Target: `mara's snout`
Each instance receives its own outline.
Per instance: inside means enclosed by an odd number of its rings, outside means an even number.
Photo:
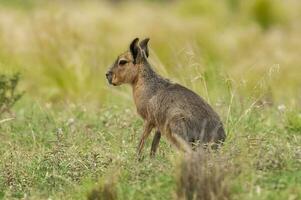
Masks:
[[[109,71],[105,74],[107,79],[109,83],[110,84],[115,85],[113,84],[112,83],[113,74],[112,71]]]

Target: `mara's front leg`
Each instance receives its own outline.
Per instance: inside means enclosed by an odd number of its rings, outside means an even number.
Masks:
[[[141,138],[139,143],[137,151],[138,157],[140,157],[142,152],[143,146],[144,148],[145,141],[150,134],[154,126],[153,124],[147,121],[146,121],[144,125],[144,130]]]
[[[156,153],[160,140],[161,136],[161,133],[158,129],[155,133],[152,143],[150,155],[152,157],[154,157]]]

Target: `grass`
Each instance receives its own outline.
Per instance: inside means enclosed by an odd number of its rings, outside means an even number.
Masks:
[[[150,141],[146,144],[143,161],[138,161],[135,153],[142,127],[142,122],[131,109],[109,105],[99,109],[89,108],[82,104],[73,104],[65,103],[61,105],[45,104],[38,102],[28,103],[26,97],[16,106],[16,120],[1,124],[1,177],[0,182],[1,196],[7,199],[29,197],[35,199],[44,199],[48,198],[59,199],[83,199],[91,193],[107,183],[114,190],[118,199],[168,199],[176,197],[177,174],[179,173],[179,162],[177,154],[165,139],[161,142],[158,155],[155,159],[149,159]],[[301,135],[292,129],[291,121],[282,122],[282,116],[289,115],[289,111],[281,112],[272,108],[254,108],[248,113],[228,136],[227,142],[220,153],[216,156],[218,165],[225,166],[230,169],[224,173],[226,184],[232,199],[284,199],[289,198],[298,199],[301,194],[301,177],[299,172],[301,167],[300,146]],[[231,117],[236,118],[234,112]]]
[[[0,74],[12,74],[20,71],[21,77],[18,90],[26,92],[9,113],[2,114],[0,120],[0,199],[87,199],[182,199],[185,192],[208,186],[209,190],[188,194],[206,196],[222,194],[224,199],[301,199],[301,193],[301,128],[300,104],[301,100],[299,70],[301,63],[299,57],[301,46],[299,38],[300,33],[300,2],[290,0],[285,2],[265,0],[248,1],[224,0],[217,4],[208,0],[198,2],[189,0],[181,2],[155,1],[117,3],[104,1],[45,2],[44,4],[32,0],[27,3],[15,1],[0,1]],[[148,158],[151,141],[147,141],[142,162],[136,159],[136,148],[142,129],[142,120],[137,116],[129,87],[111,87],[107,85],[104,75],[108,67],[135,36],[144,37],[149,36],[151,48],[150,61],[159,73],[192,89],[205,98],[221,116],[227,131],[227,140],[220,152],[186,158],[179,156],[165,139],[161,141],[157,158]],[[195,184],[189,185],[186,179],[196,174]],[[194,169],[194,173],[188,174],[186,169]],[[207,163],[201,165],[198,159]]]
[[[1,126],[1,132],[5,131],[2,137],[7,137],[1,148],[2,157],[1,162],[1,188],[7,197],[22,197],[26,194],[38,198],[54,197],[59,198],[63,196],[71,198],[82,198],[86,195],[81,191],[89,186],[93,188],[99,180],[105,178],[107,173],[117,175],[120,170],[119,185],[119,191],[121,195],[127,196],[132,193],[133,197],[145,195],[144,191],[154,199],[158,194],[153,193],[155,188],[149,187],[140,192],[144,185],[164,185],[170,189],[172,177],[166,169],[170,168],[171,164],[162,152],[158,155],[158,160],[149,160],[139,164],[135,156],[136,144],[139,136],[137,132],[141,131],[141,123],[130,110],[114,108],[101,109],[95,113],[80,106],[67,107],[66,113],[54,112],[54,108],[43,108],[40,104],[36,104],[22,111],[33,114],[21,117],[11,124],[7,123]],[[151,173],[158,173],[158,176],[154,176],[145,183]],[[162,143],[163,147],[168,145]],[[79,185],[83,180],[83,185]],[[163,160],[166,164],[162,165]]]

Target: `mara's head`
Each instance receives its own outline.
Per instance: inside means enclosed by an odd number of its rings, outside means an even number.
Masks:
[[[106,78],[107,78],[109,83],[115,86],[127,83],[131,84],[132,83],[137,79],[140,67],[145,61],[149,54],[147,45],[149,40],[149,38],[147,38],[143,40],[139,43],[139,39],[135,38],[131,43],[128,50],[127,51],[120,55],[119,55],[106,74]]]

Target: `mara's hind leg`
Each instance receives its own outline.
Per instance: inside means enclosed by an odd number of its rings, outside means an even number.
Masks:
[[[169,139],[178,149],[178,150],[182,151],[186,153],[188,153],[192,152],[192,150],[189,144],[179,136],[176,134],[171,133],[169,137]]]
[[[152,143],[151,148],[150,156],[153,157],[155,156],[160,140],[161,136],[161,133],[158,129],[155,133]]]
[[[186,153],[188,153],[192,152],[192,149],[187,140],[186,136],[186,132],[185,125],[182,121],[182,123],[174,122],[176,123],[170,123],[168,128],[167,129],[167,136],[170,141],[177,147],[177,149]],[[184,139],[185,137],[186,139],[186,140]]]

